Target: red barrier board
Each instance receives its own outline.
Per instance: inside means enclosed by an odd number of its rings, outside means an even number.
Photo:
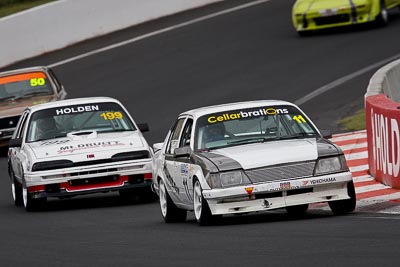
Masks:
[[[368,162],[371,175],[375,177],[376,180],[392,187],[400,189],[400,103],[394,102],[382,94],[366,97],[366,125],[368,144]]]

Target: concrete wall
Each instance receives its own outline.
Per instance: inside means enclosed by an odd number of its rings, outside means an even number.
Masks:
[[[400,102],[400,59],[388,64],[379,69],[373,76],[370,80],[365,97],[378,94],[383,93],[390,99],[396,102]]]
[[[222,0],[118,0],[114,1],[106,0],[60,0],[9,16],[0,19],[0,68],[21,60],[66,47],[81,41],[139,24],[144,22],[216,2]]]
[[[371,79],[365,96],[366,114],[366,125],[368,144],[369,167],[370,173],[376,180],[392,187],[400,189],[400,60],[396,60],[378,70]]]

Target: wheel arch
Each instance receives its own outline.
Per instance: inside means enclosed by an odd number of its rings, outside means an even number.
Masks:
[[[383,3],[381,2],[385,0],[373,0],[371,2],[371,10],[370,12],[371,16],[371,20],[376,20],[377,18],[380,14],[380,9],[382,4]]]

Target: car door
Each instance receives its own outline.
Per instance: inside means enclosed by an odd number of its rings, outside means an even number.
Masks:
[[[177,181],[180,181],[177,184],[180,190],[179,189],[180,194],[180,198],[183,203],[187,205],[191,205],[193,198],[193,183],[191,173],[192,165],[190,159],[190,155],[177,157],[175,155],[175,161],[177,165]],[[181,135],[179,139],[179,143],[178,148],[190,147],[191,133],[192,135],[193,118],[188,117],[184,124],[183,130],[181,131]]]
[[[26,159],[26,155],[24,151],[24,146],[23,141],[21,146],[13,147],[9,148],[9,155],[11,167],[17,179],[21,182],[21,181],[23,174],[23,168],[22,164]],[[13,135],[12,139],[18,139],[23,140],[23,136],[26,128],[27,128],[29,114],[28,110],[22,114],[19,122]]]
[[[165,151],[165,155],[163,167],[163,172],[167,186],[169,190],[170,196],[175,203],[182,203],[181,195],[182,187],[182,181],[179,181],[180,177],[178,169],[178,163],[175,157],[175,150],[179,145],[179,140],[183,127],[186,117],[180,117],[176,122],[173,127],[168,141],[166,147]]]

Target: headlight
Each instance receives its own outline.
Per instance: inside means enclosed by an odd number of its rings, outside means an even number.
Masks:
[[[333,173],[343,171],[347,171],[348,169],[345,158],[342,154],[339,156],[331,157],[327,158],[323,158],[318,160],[315,168],[315,175],[320,175],[329,173]]]
[[[55,161],[38,162],[33,164],[32,169],[33,173],[35,171],[41,171],[58,169],[65,168],[73,167],[73,162],[69,160],[53,160]]]
[[[141,151],[137,151],[120,153],[116,154],[111,157],[111,159],[113,162],[120,161],[135,160],[144,159],[150,158],[150,154],[149,151],[145,150]]]
[[[210,174],[209,175],[206,180],[210,187],[213,188],[231,187],[233,186],[250,184],[251,183],[249,179],[244,173],[243,171],[228,171],[230,172],[226,172]]]

